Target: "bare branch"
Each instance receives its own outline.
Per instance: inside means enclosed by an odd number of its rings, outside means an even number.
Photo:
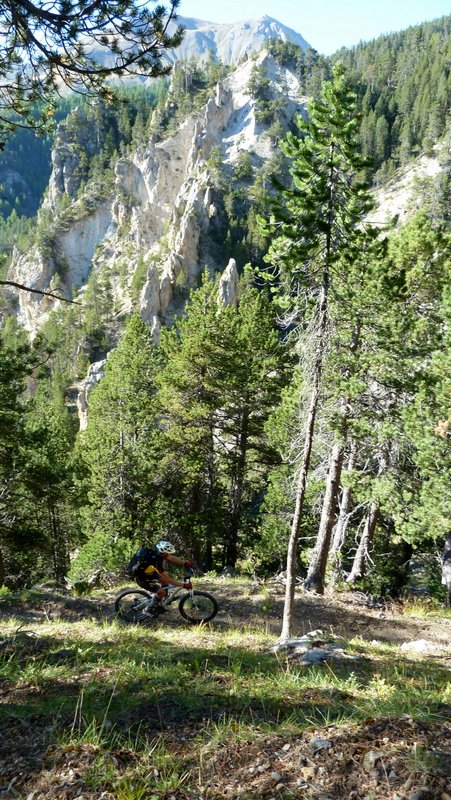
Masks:
[[[69,303],[73,304],[82,305],[77,301],[71,300],[60,295],[50,292],[29,287],[10,280],[0,280],[0,285],[9,286],[28,292],[50,297]]]

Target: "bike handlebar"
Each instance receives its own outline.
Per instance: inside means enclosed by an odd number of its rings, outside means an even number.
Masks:
[[[184,581],[188,581],[189,582],[191,577],[196,573],[201,576],[205,574],[197,567],[186,567],[186,573],[184,577]]]

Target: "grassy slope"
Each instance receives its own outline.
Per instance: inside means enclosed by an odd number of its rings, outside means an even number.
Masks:
[[[355,638],[348,643],[347,650],[363,657],[338,666],[302,667],[272,653],[276,639],[263,618],[254,617],[251,625],[236,625],[231,617],[204,628],[188,628],[175,613],[161,622],[143,627],[123,626],[106,613],[98,616],[64,619],[64,603],[45,606],[45,597],[38,595],[22,604],[1,601],[0,649],[0,790],[8,789],[5,797],[66,798],[133,800],[220,798],[406,798],[427,786],[428,796],[446,799],[445,755],[451,740],[451,728],[446,723],[446,702],[449,697],[449,671],[442,659],[405,659],[397,646]],[[316,753],[310,742],[316,735],[327,739],[332,746]],[[366,752],[379,751],[374,767],[365,761]],[[267,591],[256,600],[265,608]],[[224,583],[214,591],[221,600]],[[239,607],[237,583],[232,589]]]

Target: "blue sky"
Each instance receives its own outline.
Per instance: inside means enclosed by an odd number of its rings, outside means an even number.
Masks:
[[[357,43],[361,40],[367,41],[381,34],[401,30],[412,25],[451,13],[450,0],[371,0],[304,0],[227,0],[221,3],[214,3],[210,0],[181,0],[179,15],[187,17],[193,17],[214,22],[236,22],[266,14],[298,32],[317,50],[325,54],[330,54],[342,46],[349,46]]]

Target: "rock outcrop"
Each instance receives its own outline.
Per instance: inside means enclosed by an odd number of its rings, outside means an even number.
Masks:
[[[210,165],[212,147],[221,153],[224,172],[231,174],[232,166],[243,151],[247,151],[257,169],[271,156],[274,146],[255,116],[255,102],[248,89],[251,73],[255,62],[249,60],[228,76],[201,110],[187,119],[174,134],[159,142],[143,142],[137,149],[118,161],[115,168],[115,185],[110,198],[84,204],[77,181],[77,149],[64,126],[53,154],[53,171],[45,207],[53,212],[52,246],[46,254],[37,248],[30,254],[15,254],[10,271],[10,278],[35,288],[47,289],[56,283],[67,294],[82,290],[93,269],[108,275],[116,306],[126,313],[132,310],[131,287],[137,266],[145,270],[139,289],[138,310],[157,340],[161,325],[170,322],[181,306],[180,296],[185,288],[195,284],[201,271],[206,267],[212,272],[224,269],[219,247],[212,248],[210,233],[217,216],[218,189]],[[286,100],[285,116],[287,124],[295,111],[304,111],[306,98],[302,97],[295,75],[263,52],[255,61],[266,69],[274,97],[281,94]],[[57,302],[21,291],[18,295],[18,318],[34,334]],[[89,132],[82,127],[83,150],[89,150]],[[58,215],[64,196],[73,201],[68,209]]]
[[[77,400],[77,406],[80,430],[82,431],[86,429],[88,420],[88,402],[91,391],[104,375],[104,370],[107,359],[103,359],[90,365],[86,379],[79,384],[79,388]]]
[[[218,296],[218,304],[225,306],[230,306],[237,307],[238,303],[238,285],[239,277],[236,263],[234,259],[230,259],[228,265],[219,279]]]

